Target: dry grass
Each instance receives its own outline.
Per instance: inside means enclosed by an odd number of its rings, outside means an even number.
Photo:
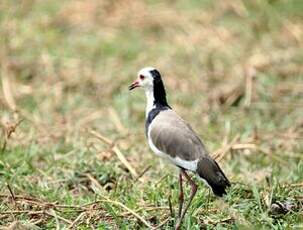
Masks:
[[[145,228],[151,225],[169,229],[175,223],[169,208],[169,195],[174,208],[177,201],[178,186],[173,171],[153,156],[146,144],[144,134],[144,96],[141,91],[129,94],[127,87],[141,67],[152,65],[160,69],[163,74],[172,107],[190,122],[216,157],[234,184],[224,202],[211,196],[208,203],[207,190],[202,184],[185,223],[185,228],[196,229],[203,225],[212,228],[240,228],[244,226],[280,229],[302,226],[303,134],[303,59],[302,52],[303,40],[302,5],[300,1],[243,1],[237,0],[224,2],[174,1],[163,2],[153,1],[49,1],[4,1],[0,3],[1,39],[0,57],[1,65],[0,115],[2,131],[0,142],[0,165],[1,185],[0,224],[13,229],[17,227],[66,228],[91,228],[108,229]],[[290,204],[277,215],[271,214],[271,207],[277,203]]]

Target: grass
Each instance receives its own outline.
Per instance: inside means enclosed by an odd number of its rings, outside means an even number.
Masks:
[[[303,45],[302,2],[297,0],[253,1],[188,1],[182,0],[166,2],[156,1],[66,1],[1,1],[0,6],[1,68],[0,115],[2,131],[0,139],[0,225],[25,228],[60,229],[70,228],[87,229],[144,229],[161,224],[163,229],[172,229],[175,220],[169,209],[170,200],[175,213],[178,205],[178,179],[176,170],[155,157],[148,148],[144,135],[144,117],[145,99],[142,91],[128,92],[127,87],[136,76],[136,71],[145,66],[156,66],[163,74],[171,106],[190,123],[203,139],[210,152],[219,159],[220,164],[233,184],[225,199],[217,199],[201,184],[183,225],[184,229],[298,229],[303,227],[302,205],[303,179],[303,94]],[[117,150],[126,158],[118,157]]]

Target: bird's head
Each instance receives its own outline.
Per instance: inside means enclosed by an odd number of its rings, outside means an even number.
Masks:
[[[146,67],[142,69],[138,72],[138,74],[137,79],[129,86],[129,90],[132,90],[138,87],[142,87],[145,91],[147,98],[148,104],[151,104],[152,106],[156,104],[164,106],[169,106],[166,99],[166,94],[164,85],[162,81],[160,72],[156,69],[153,67]]]
[[[149,89],[153,89],[154,85],[158,82],[161,81],[161,76],[158,70],[153,67],[146,67],[142,69],[138,72],[138,74],[137,79],[129,86],[129,90],[132,90],[138,87],[141,87],[146,90]]]

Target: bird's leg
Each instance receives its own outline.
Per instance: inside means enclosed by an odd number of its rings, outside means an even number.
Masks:
[[[178,189],[180,189],[179,198],[179,205],[178,216],[178,220],[179,218],[180,220],[182,211],[184,200],[183,186],[182,182],[183,178],[182,180],[182,172],[180,172],[184,169],[180,169],[179,178],[179,184],[180,188]]]
[[[206,212],[208,212],[209,204],[210,194],[210,190],[208,187],[208,192],[207,201]]]
[[[179,230],[181,226],[182,221],[192,201],[197,191],[197,186],[191,178],[186,172],[184,169],[181,169],[181,172],[185,177],[190,184],[191,186],[191,192],[189,200],[187,204],[182,212],[181,217],[179,218],[175,228],[177,230]]]

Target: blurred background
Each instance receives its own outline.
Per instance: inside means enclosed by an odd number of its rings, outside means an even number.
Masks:
[[[219,229],[245,226],[278,229],[302,226],[303,156],[303,2],[299,0],[216,1],[180,0],[161,1],[119,0],[115,1],[81,0],[70,1],[66,0],[5,0],[0,2],[0,61],[1,65],[0,114],[1,135],[0,140],[0,225],[49,228],[74,227],[107,229],[146,228],[163,223],[163,229],[170,229],[174,222],[169,207],[169,199],[177,207],[178,184],[175,170],[167,166],[149,151],[144,135],[145,97],[142,89],[129,93],[127,87],[137,76],[137,71],[146,66],[153,66],[161,71],[167,90],[169,103],[198,133],[234,184],[224,202],[211,196],[207,199],[208,189],[202,185],[185,222],[186,229],[200,229],[201,225]],[[140,220],[120,204],[126,205],[144,220]]]

